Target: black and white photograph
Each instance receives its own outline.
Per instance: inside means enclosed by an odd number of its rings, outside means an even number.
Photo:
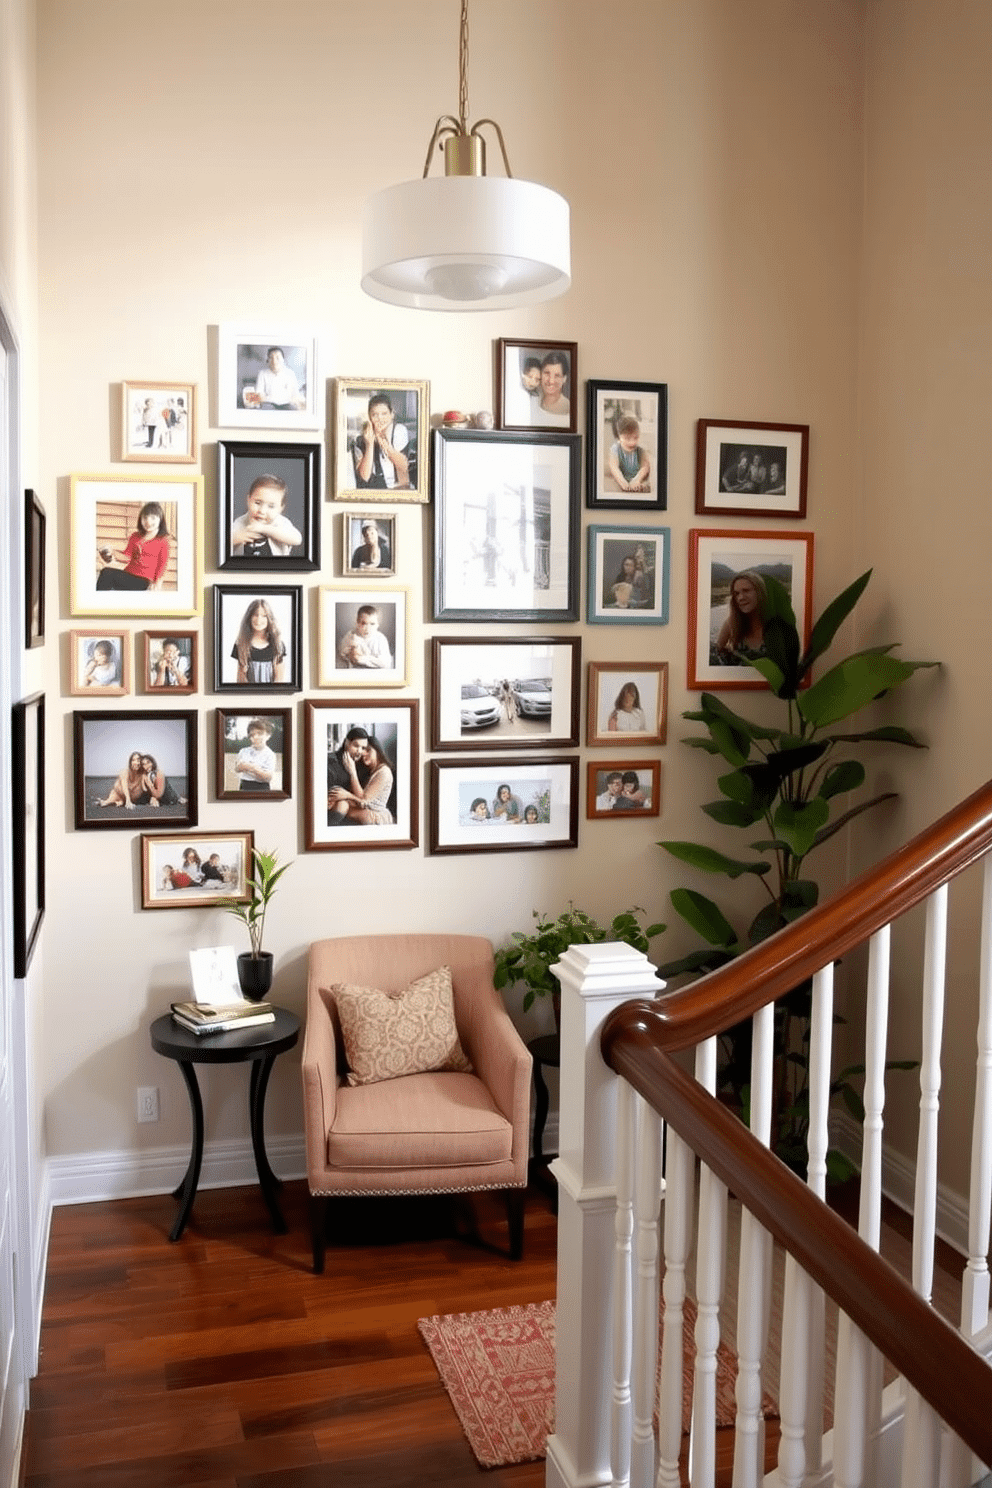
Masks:
[[[787,591],[804,645],[808,643],[811,624],[813,533],[722,531],[696,529],[690,531],[688,646],[688,687],[712,689],[766,689],[767,682],[749,662],[764,656],[764,623],[767,617],[767,578],[775,578]]]
[[[342,516],[342,570],[345,576],[392,576],[396,570],[396,515],[389,512],[344,512]]]
[[[660,784],[661,766],[658,760],[631,760],[625,759],[609,765],[590,761],[587,766],[587,788],[586,815],[588,819],[632,820],[636,816],[650,817],[660,815]]]
[[[430,853],[435,854],[534,850],[577,847],[578,756],[569,756],[563,759],[532,757],[523,760],[477,759],[465,763],[431,760]]]
[[[73,715],[75,828],[134,830],[137,823],[152,825],[195,826],[197,819],[197,772],[196,739],[197,716],[194,711],[115,711],[111,712],[76,711]]]
[[[668,623],[669,610],[670,529],[662,527],[602,526],[593,524],[588,529],[587,621],[592,624],[638,625]]]
[[[419,842],[418,751],[418,701],[373,699],[336,702],[308,700],[304,703],[305,845],[307,851],[414,848]]]
[[[73,475],[70,484],[70,607],[74,616],[187,617],[199,615],[202,598],[202,475]]]
[[[799,519],[806,516],[809,425],[746,423],[700,419],[697,424],[696,491],[696,515],[762,516]]]
[[[409,592],[404,588],[391,587],[361,589],[326,586],[319,589],[318,685],[327,687],[392,686],[406,685],[409,667],[408,624]]]
[[[591,747],[630,747],[631,743],[665,744],[667,734],[667,701],[668,663],[644,660],[589,662],[587,697],[587,744]]]
[[[218,504],[219,510],[218,567],[225,570],[252,571],[312,571],[320,566],[320,486],[321,448],[319,444],[235,443],[223,440],[218,442]]]
[[[13,907],[13,975],[17,978],[26,977],[45,911],[46,891],[45,846],[45,698],[43,693],[37,693],[13,704],[11,724],[12,873]]]
[[[151,694],[176,695],[195,692],[198,687],[199,668],[198,663],[199,636],[196,631],[170,629],[144,632],[141,642],[141,667],[144,691]]]
[[[586,508],[665,510],[667,506],[667,385],[654,383],[587,381],[586,440],[587,467],[586,480]]]
[[[141,834],[142,889],[142,909],[214,908],[219,899],[245,901],[248,897],[248,881],[254,837],[251,831],[217,833]]]
[[[288,708],[251,711],[215,710],[215,771],[216,795],[219,800],[238,800],[246,804],[285,800],[292,796],[292,710]]]
[[[396,501],[425,503],[429,496],[428,448],[429,382],[423,381],[374,380],[340,377],[335,380],[335,500],[359,498],[364,501]]]
[[[574,433],[577,429],[578,383],[577,343],[505,339],[496,341],[496,428],[503,430],[560,430]]]
[[[131,690],[131,660],[132,638],[129,630],[115,626],[97,630],[83,629],[69,631],[69,694],[73,696],[100,697],[119,697],[127,695]]]
[[[124,461],[146,461],[158,463],[194,463],[197,457],[196,424],[196,386],[190,383],[142,381],[124,381],[121,385],[121,450],[119,458]]]
[[[509,749],[575,746],[578,742],[581,665],[581,640],[577,638],[508,638],[483,642],[475,639],[434,637],[431,642],[431,747],[436,750]]]
[[[434,621],[494,620],[569,621],[578,619],[580,436],[567,434],[509,434],[441,429],[434,432],[434,600]]]
[[[217,328],[218,352],[217,423],[220,427],[316,429],[323,427],[323,405],[318,377],[318,343],[314,330],[304,327],[275,324],[223,323]]]
[[[301,690],[302,660],[302,590],[300,586],[258,585],[247,586],[214,585],[214,691],[236,691],[295,692]]]

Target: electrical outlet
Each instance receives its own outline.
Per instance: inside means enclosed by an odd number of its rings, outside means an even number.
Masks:
[[[157,1087],[138,1087],[137,1092],[137,1119],[139,1123],[152,1123],[159,1121],[159,1092]]]

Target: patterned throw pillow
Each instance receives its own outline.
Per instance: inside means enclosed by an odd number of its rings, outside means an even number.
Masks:
[[[331,989],[336,1002],[349,1069],[347,1081],[350,1086],[369,1084],[409,1074],[432,1071],[470,1071],[472,1067],[460,1045],[455,1022],[450,968],[445,966],[412,982],[406,989],[393,993],[351,984],[335,984]]]

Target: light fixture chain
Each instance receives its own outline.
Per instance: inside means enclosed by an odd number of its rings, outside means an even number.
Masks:
[[[469,106],[468,97],[468,0],[462,0],[460,23],[459,69],[459,115],[462,133],[467,132],[467,126]]]

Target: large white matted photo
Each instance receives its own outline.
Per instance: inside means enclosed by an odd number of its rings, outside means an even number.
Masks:
[[[201,598],[203,476],[189,475],[78,475],[71,476],[70,572],[71,610],[73,615],[168,616],[191,616],[199,613]]]
[[[328,687],[400,686],[406,683],[408,672],[408,589],[379,587],[366,589],[323,586],[319,594],[318,685]]]
[[[416,700],[356,699],[339,702],[306,700],[304,707],[305,847],[309,850],[407,848],[416,847],[419,839],[418,756],[418,704]]]
[[[472,750],[481,746],[506,749],[560,747],[577,744],[581,645],[579,638],[504,638],[497,641],[435,637],[432,641],[431,748]]]
[[[526,850],[577,847],[578,758],[574,755],[561,759],[532,757],[522,760],[479,759],[464,764],[437,760],[431,762],[431,817],[430,850],[432,854]]]

